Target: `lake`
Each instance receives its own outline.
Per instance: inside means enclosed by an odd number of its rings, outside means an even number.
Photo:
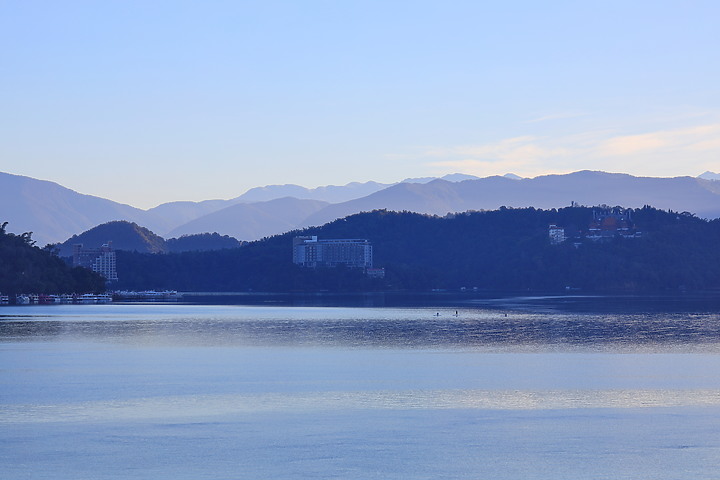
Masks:
[[[720,470],[720,301],[717,297],[523,297],[487,298],[440,296],[406,299],[385,297],[255,296],[215,299],[214,304],[131,304],[0,307],[0,471],[5,479],[286,479],[307,478],[330,479],[479,479],[716,479]]]

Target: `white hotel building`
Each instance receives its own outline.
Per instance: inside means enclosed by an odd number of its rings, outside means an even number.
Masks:
[[[321,240],[316,236],[300,236],[293,239],[293,262],[304,267],[334,267],[340,265],[344,265],[351,268],[371,269],[373,265],[373,253],[371,243],[365,239],[327,239]]]

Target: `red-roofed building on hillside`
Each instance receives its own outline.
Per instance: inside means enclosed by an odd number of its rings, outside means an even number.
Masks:
[[[631,210],[628,210],[616,207],[617,208],[603,208],[593,209],[593,219],[588,228],[587,238],[594,241],[612,238],[618,236],[629,238],[634,238],[640,236],[640,232],[637,231],[632,221],[631,214]]]

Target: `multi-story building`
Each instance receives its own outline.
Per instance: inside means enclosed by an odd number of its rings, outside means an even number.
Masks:
[[[116,257],[111,245],[111,241],[98,248],[84,248],[82,244],[73,245],[73,266],[82,266],[102,275],[109,281],[113,281],[118,280],[116,269]]]
[[[566,239],[565,229],[554,224],[549,225],[548,233],[550,240],[551,244],[556,245],[564,242]]]
[[[366,239],[325,239],[321,240],[316,236],[301,236],[293,238],[293,262],[304,267],[334,267],[340,265],[344,265],[351,268],[358,268],[367,269],[373,267],[373,253],[371,243]]]

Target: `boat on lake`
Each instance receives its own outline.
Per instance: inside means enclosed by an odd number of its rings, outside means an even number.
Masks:
[[[118,300],[132,301],[136,300],[141,301],[176,301],[182,298],[183,294],[173,290],[158,291],[152,290],[148,290],[144,291],[115,291],[112,295],[113,299]]]

